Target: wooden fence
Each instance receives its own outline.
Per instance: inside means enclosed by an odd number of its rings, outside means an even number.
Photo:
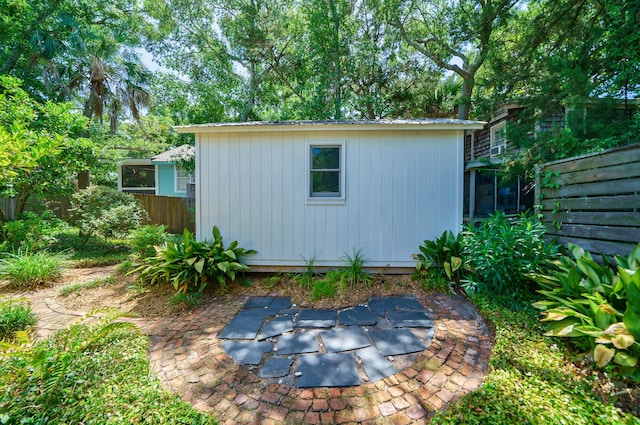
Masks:
[[[536,185],[537,197],[544,222],[550,235],[556,236],[561,243],[572,242],[595,254],[610,255],[628,255],[633,246],[640,242],[640,143],[597,153],[544,164],[537,170]]]
[[[186,198],[159,196],[144,194],[133,194],[140,202],[142,206],[147,212],[150,218],[151,224],[162,224],[167,226],[169,232],[181,234],[185,228],[189,229],[193,234],[195,231],[195,223],[193,219],[193,211],[195,207],[195,200]]]

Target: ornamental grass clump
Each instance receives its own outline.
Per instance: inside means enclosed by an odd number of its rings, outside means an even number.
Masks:
[[[0,258],[0,278],[8,280],[13,285],[20,287],[33,287],[47,284],[58,279],[61,275],[65,260],[62,256],[58,255],[49,254],[45,252],[18,252],[17,254],[9,253]]]

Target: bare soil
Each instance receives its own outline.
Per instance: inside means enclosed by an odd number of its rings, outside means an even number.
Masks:
[[[61,279],[50,286],[62,289],[63,287],[76,284],[83,284],[113,276],[116,281],[95,287],[86,287],[65,296],[59,292],[55,300],[65,308],[76,311],[87,311],[103,307],[109,307],[136,314],[141,317],[174,317],[188,314],[190,310],[182,304],[174,304],[171,300],[175,292],[169,284],[148,286],[137,285],[134,276],[126,276],[118,273],[115,266],[105,267],[70,269],[65,271]],[[311,301],[311,288],[299,282],[291,275],[277,275],[252,273],[241,277],[229,284],[228,294],[237,296],[246,295],[256,296],[267,295],[288,296],[292,297],[292,302],[300,306],[312,308],[343,308],[362,303],[375,296],[415,293],[420,290],[420,284],[407,275],[372,275],[370,283],[360,283],[355,286],[348,284],[343,294],[337,294],[333,297]],[[212,283],[204,290],[200,305],[225,294]]]

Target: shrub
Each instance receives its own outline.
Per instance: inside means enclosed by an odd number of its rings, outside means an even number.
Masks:
[[[0,300],[0,340],[12,340],[16,331],[25,331],[36,323],[37,319],[32,310],[30,305],[26,299],[11,299],[7,300]]]
[[[0,349],[0,422],[10,424],[76,424],[83,423],[110,424],[133,423],[180,424],[214,424],[214,420],[206,415],[197,412],[187,404],[163,391],[159,383],[150,372],[147,354],[148,340],[133,324],[116,321],[121,314],[107,311],[104,316],[92,325],[77,323],[46,340],[32,343],[23,332],[20,340],[10,346],[3,344]]]
[[[6,253],[4,258],[0,259],[0,278],[7,279],[12,285],[30,287],[41,285],[58,279],[61,275],[65,259],[59,255],[54,255],[42,252],[33,253],[29,252],[19,253],[17,254]]]
[[[49,248],[52,244],[56,243],[58,234],[68,227],[65,222],[57,218],[48,210],[39,215],[29,212],[24,213],[21,219],[4,223],[2,234],[4,241],[5,250],[13,252],[17,251],[30,252]]]
[[[587,351],[598,366],[602,367],[612,362],[621,368],[622,372],[629,374],[636,380],[640,380],[640,372],[637,367],[640,356],[640,244],[638,244],[627,258],[616,257],[617,273],[606,264],[601,265],[594,261],[591,255],[578,246],[570,243],[569,248],[572,257],[564,256],[556,262],[557,269],[553,273],[546,275],[539,275],[535,278],[542,288],[539,292],[546,298],[533,304],[542,311],[547,336],[569,337],[577,348]]]
[[[443,232],[441,236],[433,241],[425,240],[423,245],[419,247],[421,253],[416,255],[418,262],[416,268],[417,275],[428,275],[427,270],[434,268],[438,270],[439,274],[450,282],[459,285],[463,277],[463,256],[464,244],[461,232],[455,236],[451,230]]]
[[[166,226],[162,225],[144,225],[134,230],[131,235],[131,247],[142,259],[156,255],[156,247],[162,247],[168,240],[168,235],[166,232]]]
[[[255,251],[238,247],[238,241],[232,242],[228,247],[224,246],[222,237],[217,227],[213,226],[213,241],[206,241],[198,242],[192,234],[185,228],[182,241],[178,242],[169,241],[157,256],[147,258],[143,264],[130,273],[141,272],[138,279],[152,284],[162,282],[168,282],[172,284],[176,291],[186,294],[190,292],[201,292],[210,280],[216,280],[223,292],[227,290],[226,279],[235,280],[237,272],[249,271],[249,267],[239,261],[243,256],[255,253]]]
[[[90,236],[98,236],[107,239],[111,237],[126,237],[134,229],[138,227],[147,214],[140,206],[138,201],[131,195],[107,187],[97,186],[92,186],[87,189],[83,189],[74,194],[71,201],[72,207],[69,211],[72,224],[76,225],[85,236],[85,241]]]
[[[549,261],[558,255],[559,246],[545,242],[545,226],[532,217],[523,214],[515,218],[507,218],[503,212],[498,211],[488,219],[481,222],[479,226],[467,225],[463,237],[465,263],[468,268],[468,279],[463,285],[468,292],[485,291],[499,295],[508,295],[514,298],[531,296],[537,288],[530,277],[532,273],[541,273],[547,266]]]

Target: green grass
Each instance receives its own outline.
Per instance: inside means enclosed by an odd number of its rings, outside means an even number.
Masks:
[[[28,349],[0,357],[0,423],[16,424],[65,423],[121,424],[142,423],[165,424],[216,424],[215,420],[162,389],[157,379],[151,375],[147,355],[149,340],[134,328],[112,323],[106,326],[75,325],[71,328],[60,332]]]
[[[33,253],[26,252],[15,254],[4,254],[4,256],[0,261],[0,278],[8,280],[11,284],[21,287],[32,287],[42,285],[58,279],[61,275],[65,259],[60,255],[54,255],[43,252],[39,252]]]
[[[29,302],[25,299],[0,299],[0,340],[12,340],[15,332],[18,331],[24,331],[35,324],[37,319],[30,306]]]
[[[50,251],[55,252],[66,253],[73,266],[78,268],[83,267],[97,267],[114,265],[119,264],[130,259],[132,252],[129,240],[123,239],[112,239],[107,242],[103,239],[91,237],[85,243],[83,237],[79,235],[77,228],[70,228],[57,235],[57,241],[51,246]]]
[[[74,293],[87,289],[110,285],[116,283],[115,277],[111,276],[95,279],[88,282],[76,283],[64,286],[60,290],[60,296],[66,297]]]
[[[543,331],[539,324],[536,311],[526,305],[522,311],[514,312],[498,304],[495,297],[475,296],[474,301],[484,316],[492,322],[495,328],[495,344],[490,362],[491,370],[480,389],[452,405],[445,411],[437,413],[431,424],[626,424],[640,424],[640,419],[622,413],[612,405],[604,405],[592,390],[588,377],[579,377],[572,373],[570,358],[571,354],[553,340],[542,336]]]

